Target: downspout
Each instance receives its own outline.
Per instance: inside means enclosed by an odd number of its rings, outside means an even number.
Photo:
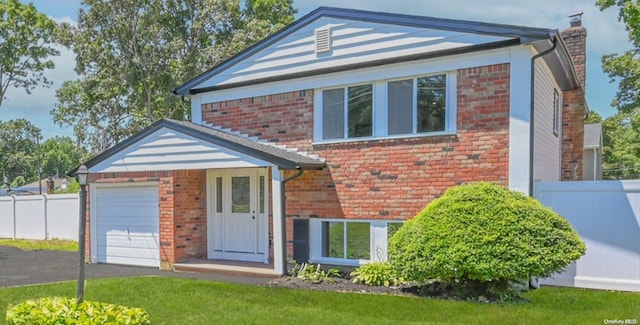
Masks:
[[[551,36],[552,40],[552,47],[542,52],[538,53],[531,58],[530,91],[530,126],[529,143],[530,147],[529,166],[529,182],[528,191],[530,197],[534,197],[534,136],[535,116],[534,112],[535,104],[535,61],[539,58],[553,51],[557,47],[558,41],[557,36]],[[537,278],[529,278],[529,288],[534,289],[538,289],[540,285]]]
[[[530,147],[529,166],[529,184],[528,188],[529,196],[533,198],[534,192],[534,136],[535,116],[534,112],[535,104],[535,61],[539,58],[551,52],[556,49],[558,42],[557,36],[551,36],[552,40],[552,47],[542,52],[538,53],[531,58],[530,91],[530,126],[529,143]]]
[[[287,249],[286,220],[286,204],[285,191],[286,183],[301,176],[304,172],[304,170],[300,168],[297,173],[289,177],[282,180],[282,184],[280,188],[281,190],[280,196],[281,202],[281,209],[282,207],[281,216],[282,220],[281,227],[281,232],[283,236],[282,251],[282,260],[285,276],[288,272]]]

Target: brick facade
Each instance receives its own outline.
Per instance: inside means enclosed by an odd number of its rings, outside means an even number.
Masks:
[[[159,220],[160,260],[162,269],[171,269],[173,263],[192,258],[206,257],[207,240],[206,231],[206,192],[205,185],[206,179],[205,170],[189,171],[140,172],[91,174],[91,182],[97,184],[106,183],[158,182],[159,208]],[[87,234],[89,233],[91,218],[91,212],[88,205],[87,212]],[[90,256],[90,245],[87,245],[87,256]],[[89,234],[86,242],[91,242]]]
[[[564,92],[563,97],[562,126],[562,180],[582,180],[583,176],[584,144],[584,120],[587,110],[584,92],[585,88],[586,74],[586,29],[580,25],[576,25],[562,32],[561,35],[566,45],[572,59],[578,79],[581,86],[579,89]]]
[[[326,160],[328,167],[320,171],[307,171],[299,178],[287,183],[287,239],[291,242],[292,218],[330,218],[391,219],[403,220],[413,216],[429,202],[442,194],[448,188],[464,182],[481,181],[493,181],[508,185],[509,97],[510,67],[508,63],[459,70],[457,74],[457,134],[438,136],[422,136],[399,139],[385,139],[326,144],[313,144],[313,90],[308,90],[261,97],[206,104],[202,105],[203,121],[316,154]]]

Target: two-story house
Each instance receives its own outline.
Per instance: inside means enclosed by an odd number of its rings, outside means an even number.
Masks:
[[[88,223],[88,253],[92,262],[155,266],[168,269],[190,259],[263,263],[275,274],[283,274],[289,259],[351,266],[386,257],[387,240],[393,230],[450,187],[466,182],[491,181],[531,195],[534,180],[577,179],[582,173],[584,98],[585,31],[578,18],[567,31],[333,8],[319,8],[271,36],[176,88],[175,94],[191,98],[192,122],[162,120],[87,162],[91,177]]]

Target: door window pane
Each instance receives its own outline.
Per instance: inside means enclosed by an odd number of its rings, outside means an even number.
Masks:
[[[409,134],[413,132],[413,100],[414,96],[413,89],[413,79],[407,80],[388,82],[388,135],[405,134]]]
[[[250,177],[246,176],[244,177],[232,177],[232,213],[250,213]]]
[[[417,132],[426,132],[445,131],[446,100],[445,96],[446,92],[446,75],[438,75],[423,77],[417,79],[418,90],[417,99],[417,115],[418,119],[417,124]]]
[[[265,212],[265,177],[260,175],[259,180],[259,210],[260,214]]]
[[[344,138],[344,89],[332,89],[323,91],[322,96],[323,94],[323,139],[340,139]]]
[[[361,259],[370,260],[370,224],[363,222],[347,222],[347,259]]]
[[[216,177],[216,191],[215,189],[216,195],[216,212],[221,213],[222,213],[223,205],[222,181],[222,177]]]
[[[360,86],[348,87],[348,138],[357,137],[363,137],[372,136],[372,89],[372,85],[364,85]]]

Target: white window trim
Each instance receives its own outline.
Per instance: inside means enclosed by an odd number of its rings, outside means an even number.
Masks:
[[[320,263],[337,265],[354,266],[364,265],[373,261],[383,261],[387,259],[388,236],[388,223],[401,223],[405,221],[401,220],[383,220],[361,219],[336,219],[314,218],[310,220],[310,262],[315,263]],[[323,257],[322,254],[323,243],[322,222],[342,222],[346,223],[353,222],[368,223],[370,226],[370,259],[357,259],[339,258]],[[347,245],[346,237],[344,244]]]
[[[347,84],[330,87],[314,89],[314,144],[347,143],[345,142],[364,141],[386,139],[395,139],[451,135],[456,133],[457,109],[457,71],[447,71],[445,72],[420,74],[404,76],[391,79],[376,80],[371,82]],[[400,80],[413,79],[415,84],[416,78],[438,74],[446,74],[446,104],[445,131],[434,132],[416,133],[416,125],[413,126],[414,133],[410,134],[388,135],[388,109],[387,105],[388,95],[388,82]],[[340,139],[323,139],[323,91],[334,89],[345,89],[345,106],[348,87],[361,85],[372,84],[373,98],[373,110],[372,114],[373,120],[372,132],[373,136],[367,137],[360,137],[348,138],[348,120],[347,111],[345,108],[345,129],[344,138]],[[416,98],[415,97],[416,87],[414,86],[414,103]],[[414,115],[416,115],[415,104],[414,104]]]
[[[554,87],[553,94],[553,112],[552,121],[553,125],[552,128],[553,134],[558,138],[561,122],[560,113],[562,105],[561,103],[561,99],[559,91],[555,88]]]

